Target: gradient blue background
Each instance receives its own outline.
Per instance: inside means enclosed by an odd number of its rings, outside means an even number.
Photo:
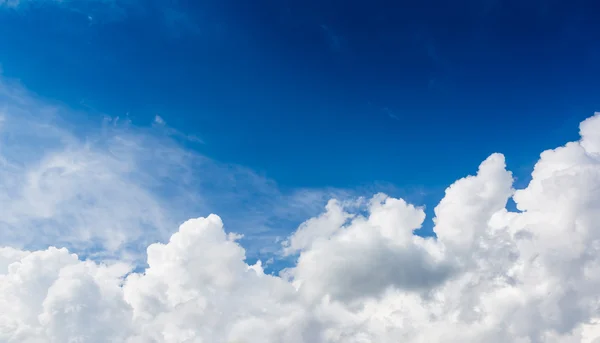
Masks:
[[[0,61],[5,77],[20,79],[27,88],[41,95],[99,115],[78,120],[97,122],[102,113],[125,116],[138,123],[148,123],[158,114],[174,128],[201,138],[205,142],[193,148],[220,161],[243,164],[277,181],[280,187],[330,187],[353,188],[378,182],[394,184],[431,210],[449,183],[474,171],[479,163],[492,152],[503,152],[522,186],[540,152],[577,138],[577,123],[600,108],[600,4],[596,1],[525,0],[521,1],[308,1],[304,0],[210,1],[130,1],[113,2],[89,1],[57,6],[32,3],[0,12]]]

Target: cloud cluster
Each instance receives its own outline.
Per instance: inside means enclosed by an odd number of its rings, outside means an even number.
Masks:
[[[454,182],[436,208],[435,238],[421,238],[413,234],[426,217],[422,209],[380,193],[367,201],[329,201],[324,213],[303,223],[284,243],[282,253],[297,256],[297,263],[277,276],[266,275],[260,263],[248,265],[237,235],[225,233],[222,220],[216,215],[185,221],[167,243],[152,243],[147,250],[148,268],[143,272],[132,272],[129,264],[117,261],[83,261],[63,248],[32,251],[4,248],[0,250],[0,342],[218,342],[362,343],[371,342],[519,342],[600,342],[600,186],[600,113],[580,124],[581,140],[542,153],[527,188],[515,190],[501,154],[493,154],[481,164],[477,173]],[[506,211],[506,202],[512,196],[519,212]]]

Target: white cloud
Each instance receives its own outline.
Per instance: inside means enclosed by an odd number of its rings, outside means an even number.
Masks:
[[[347,214],[335,203],[329,203],[327,212],[320,219],[307,221],[291,238],[292,247],[298,246],[297,242],[303,237],[306,243],[306,233],[310,230],[325,234],[302,246],[297,266],[287,272],[302,284],[301,289],[303,294],[312,299],[319,299],[328,294],[332,299],[350,302],[356,299],[381,295],[389,286],[408,291],[423,291],[434,287],[450,276],[451,267],[439,258],[442,252],[431,238],[426,239],[413,235],[413,230],[419,228],[425,218],[424,211],[409,204],[400,199],[389,198],[382,194],[377,194],[368,205],[369,217]],[[350,222],[343,226],[346,218],[353,218]]]
[[[288,342],[292,343],[375,342],[599,342],[600,282],[600,142],[599,138],[600,113],[581,124],[581,140],[542,153],[527,188],[514,191],[502,154],[493,154],[480,165],[477,174],[454,182],[435,210],[437,239],[415,237],[412,232],[424,221],[424,211],[401,200],[377,194],[368,202],[330,201],[324,214],[308,220],[285,242],[284,254],[297,254],[297,263],[280,277],[264,274],[260,263],[250,266],[245,263],[245,251],[233,235],[225,233],[221,219],[215,215],[186,221],[166,244],[152,243],[147,250],[148,268],[142,273],[132,272],[127,260],[82,261],[65,249],[47,248],[31,251],[0,248],[0,342]],[[90,235],[109,249],[120,241],[113,236],[123,232],[129,243],[146,234],[146,230],[125,228],[159,223],[166,231],[171,211],[188,200],[175,195],[166,202],[150,190],[197,183],[189,169],[190,154],[141,133],[107,128],[110,139],[83,140],[47,122],[35,123],[35,131],[11,130],[13,117],[6,118],[0,148],[8,162],[2,169],[2,207],[3,236],[13,240],[35,234],[37,239],[84,243]],[[30,101],[18,96],[5,113],[27,113]],[[14,148],[15,136],[21,140],[29,134],[37,145]],[[505,203],[512,195],[521,212],[507,212]],[[246,172],[254,180],[246,185],[271,183]],[[101,190],[115,192],[121,200],[106,196]],[[174,177],[185,183],[160,183]],[[102,217],[95,210],[100,208],[112,221]],[[290,206],[273,210],[286,214]],[[323,198],[312,194],[302,199]],[[124,215],[132,208],[136,215]],[[223,182],[237,179],[235,174]]]
[[[163,118],[157,115],[156,115],[154,119],[154,123],[158,125],[166,125],[166,124]]]
[[[139,255],[150,243],[167,240],[173,229],[188,218],[211,212],[219,212],[228,222],[230,228],[246,235],[252,255],[260,254],[259,248],[277,249],[273,235],[281,235],[284,229],[290,230],[308,215],[316,214],[334,191],[303,189],[281,192],[275,183],[243,167],[218,163],[176,143],[180,138],[188,139],[187,135],[180,135],[166,124],[136,128],[128,118],[106,118],[101,126],[84,124],[90,115],[40,100],[17,85],[0,79],[0,176],[0,245],[37,250],[52,245],[66,247],[79,254],[101,258],[144,259]],[[270,230],[275,226],[279,231]]]
[[[0,0],[0,6],[15,7],[19,5],[21,1],[19,0]]]

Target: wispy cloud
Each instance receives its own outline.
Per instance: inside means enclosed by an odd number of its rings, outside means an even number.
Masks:
[[[323,31],[328,44],[330,49],[335,52],[339,51],[342,47],[342,37],[334,32],[329,26],[321,23],[320,27]]]
[[[182,7],[178,1],[163,1],[149,2],[138,0],[0,0],[0,8],[8,9],[18,11],[25,11],[33,9],[54,8],[59,8],[63,10],[81,14],[88,21],[89,25],[94,25],[121,21],[132,15],[139,16],[149,16],[153,14],[158,14],[157,18],[152,16],[152,20],[158,22],[163,25],[166,33],[172,38],[177,38],[181,37],[183,33],[198,34],[201,30],[197,23]]]
[[[137,126],[129,120],[116,117],[106,117],[94,127],[74,124],[87,114],[41,100],[16,84],[2,79],[0,83],[0,197],[0,228],[2,244],[25,248],[41,248],[51,245],[64,246],[87,256],[127,256],[137,260],[148,243],[165,240],[174,227],[186,219],[217,212],[228,220],[228,228],[245,235],[250,255],[259,253],[258,245],[265,253],[276,250],[276,237],[284,235],[305,217],[316,213],[332,194],[343,195],[340,190],[299,189],[282,192],[275,182],[241,166],[219,163],[179,144],[180,138],[199,140],[170,128],[166,120],[159,116],[145,126]]]
[[[400,119],[396,114],[396,113],[387,107],[384,107],[382,110],[388,117],[394,120],[399,121]]]
[[[161,130],[165,134],[177,138],[181,138],[191,142],[204,144],[204,142],[201,138],[194,134],[187,134],[173,128],[169,127],[164,119],[160,115],[156,115],[153,120],[153,124],[155,128]]]

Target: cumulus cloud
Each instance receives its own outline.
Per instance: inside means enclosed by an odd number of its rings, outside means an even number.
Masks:
[[[304,222],[285,242],[281,253],[297,257],[297,263],[279,276],[265,275],[260,262],[249,266],[245,261],[246,252],[235,234],[226,233],[221,218],[213,214],[184,222],[166,243],[152,243],[147,250],[147,269],[134,273],[126,260],[85,261],[61,247],[28,251],[11,248],[0,248],[0,341],[5,342],[303,342],[329,343],[338,342],[600,342],[600,191],[600,113],[580,124],[581,140],[542,153],[527,187],[515,191],[502,154],[493,154],[480,165],[476,174],[459,180],[451,185],[435,210],[435,238],[416,237],[412,232],[421,226],[425,216],[421,208],[379,193],[367,201],[330,201],[322,214]],[[507,211],[506,202],[512,196],[520,212]],[[73,172],[63,167],[61,173]]]
[[[327,212],[316,220],[308,221],[291,237],[292,247],[296,247],[301,238],[307,239],[307,231],[321,232],[324,236],[316,236],[302,248],[297,266],[287,271],[299,284],[304,280],[312,280],[302,285],[302,292],[311,298],[319,299],[326,295],[336,300],[351,301],[355,299],[380,295],[386,288],[395,287],[408,291],[429,289],[440,283],[450,275],[451,267],[438,259],[442,251],[429,239],[415,236],[412,231],[419,228],[425,218],[423,210],[407,204],[404,200],[389,198],[381,193],[372,198],[368,205],[369,216],[352,215],[343,211],[336,202],[329,203]],[[345,218],[351,218],[350,222],[343,223]]]

